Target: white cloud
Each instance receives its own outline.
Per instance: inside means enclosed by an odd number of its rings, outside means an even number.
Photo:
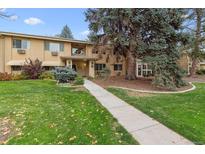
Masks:
[[[33,17],[31,17],[29,18],[24,20],[24,24],[25,23],[29,25],[33,25],[42,24],[44,23],[41,19]]]
[[[13,15],[8,18],[13,21],[14,21],[18,19],[18,16],[14,15]]]
[[[86,36],[91,32],[88,30],[86,30],[80,33],[80,34],[84,36]]]

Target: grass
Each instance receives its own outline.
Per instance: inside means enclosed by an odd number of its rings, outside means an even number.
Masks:
[[[9,131],[4,132],[9,134],[7,140],[1,143],[4,144],[137,144],[130,134],[128,134],[124,128],[117,123],[117,122],[105,108],[100,105],[94,97],[90,95],[88,91],[56,86],[55,81],[43,81],[39,80],[33,81],[27,80],[29,81],[18,81],[0,82],[0,126],[3,118],[7,123],[9,120]],[[0,128],[0,138],[3,133]]]
[[[108,88],[108,90],[117,96],[145,113],[150,116],[182,135],[192,141],[196,144],[205,144],[205,83],[195,83],[197,89],[191,92],[180,94],[156,94],[145,97],[141,97],[137,96],[129,95],[129,91],[113,88]]]

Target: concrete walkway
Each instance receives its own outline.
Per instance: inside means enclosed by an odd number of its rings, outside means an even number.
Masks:
[[[90,92],[118,121],[140,144],[151,144],[160,145],[164,144],[167,145],[171,144],[175,145],[182,144],[193,144],[193,143],[176,133],[168,128],[157,121],[153,119],[125,102],[109,92],[96,84],[88,80],[85,80],[85,84],[84,85]]]

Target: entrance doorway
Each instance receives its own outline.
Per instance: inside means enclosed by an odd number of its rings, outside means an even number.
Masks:
[[[73,60],[72,62],[72,66],[73,70],[75,70],[79,75],[84,76],[88,76],[89,74],[89,65],[88,61]]]

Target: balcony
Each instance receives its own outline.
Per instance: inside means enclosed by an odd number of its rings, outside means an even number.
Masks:
[[[72,48],[71,55],[72,56],[78,56],[83,57],[81,56],[86,56],[86,52],[84,48]]]
[[[73,44],[70,52],[72,53],[69,55],[60,55],[61,59],[66,60],[70,59],[73,60],[85,60],[83,61],[92,60],[96,60],[99,58],[95,56],[94,57],[92,53],[89,53],[89,50],[87,50],[86,45],[78,44]]]

